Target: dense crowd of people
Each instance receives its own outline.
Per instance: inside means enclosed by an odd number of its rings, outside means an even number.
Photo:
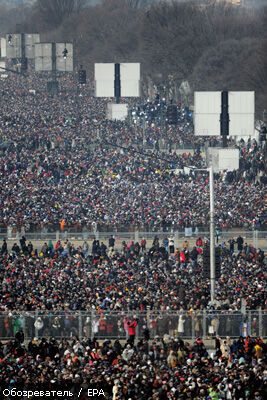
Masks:
[[[19,398],[24,391],[28,394],[37,391],[38,398],[56,397],[58,392],[61,398],[68,398],[65,394],[71,391],[73,398],[88,399],[88,389],[95,390],[95,398],[114,400],[173,400],[177,399],[216,400],[223,399],[242,400],[263,400],[267,395],[266,363],[267,345],[261,338],[243,337],[233,341],[228,338],[224,340],[217,337],[215,343],[215,351],[210,355],[200,337],[191,345],[178,338],[168,338],[150,340],[146,335],[135,344],[128,343],[124,344],[117,340],[113,344],[108,340],[101,345],[96,339],[82,339],[74,338],[70,340],[41,339],[33,338],[28,345],[24,345],[22,337],[4,344],[0,343],[0,389],[7,398]]]
[[[109,246],[94,239],[91,246],[86,240],[82,246],[73,246],[69,241],[44,244],[40,251],[34,250],[31,243],[22,238],[20,245],[16,244],[9,250],[5,241],[2,247],[0,269],[1,286],[0,291],[1,300],[0,311],[20,311],[49,310],[56,312],[62,310],[105,310],[124,311],[137,310],[141,311],[152,310],[158,311],[201,310],[206,309],[209,304],[209,279],[199,279],[203,270],[201,263],[201,246],[188,247],[187,240],[180,249],[174,249],[171,238],[166,238],[161,244],[156,236],[152,247],[147,248],[142,239],[140,243],[132,241],[123,244],[123,249],[115,249],[115,238],[110,238]],[[230,242],[228,250],[228,244],[222,244],[221,276],[217,283],[216,294],[217,308],[224,310],[240,310],[242,298],[246,300],[248,309],[266,309],[266,284],[264,277],[267,271],[264,261],[264,252],[256,249],[246,243],[233,253],[229,250],[234,243]]]
[[[1,139],[0,172],[1,194],[0,225],[23,227],[27,230],[44,227],[56,231],[62,218],[66,221],[66,227],[90,228],[96,223],[99,229],[139,226],[145,229],[182,229],[188,226],[206,227],[209,207],[208,178],[205,172],[189,172],[185,167],[205,167],[205,161],[200,149],[206,139],[194,137],[192,129],[182,117],[177,126],[165,127],[152,120],[146,128],[127,122],[106,121],[104,117],[107,100],[94,98],[90,87],[82,86],[78,87],[72,77],[61,77],[61,91],[58,96],[50,96],[45,89],[46,78],[32,74],[27,78],[12,76],[0,81],[0,131]],[[255,223],[263,224],[266,217],[266,206],[264,201],[266,194],[266,164],[264,160],[264,149],[254,141],[239,142],[240,154],[240,170],[229,173],[215,174],[215,204],[217,224],[222,228],[239,227],[252,228]],[[157,142],[184,143],[189,140],[195,152],[176,154],[168,144],[169,151],[158,152]],[[151,150],[136,149],[136,143],[143,144],[144,138],[146,143],[154,143]],[[143,107],[144,113],[152,107]]]
[[[64,397],[69,390],[73,398],[88,398],[88,390],[98,390],[98,397],[113,400],[157,400],[196,399],[263,400],[266,396],[266,343],[259,337],[261,320],[267,305],[265,252],[244,242],[242,236],[220,244],[221,273],[216,282],[214,304],[210,303],[210,282],[204,272],[202,256],[205,239],[199,238],[192,244],[185,240],[180,248],[175,247],[174,237],[170,234],[161,242],[156,236],[151,247],[145,240],[117,243],[113,236],[106,244],[96,239],[75,246],[68,240],[44,243],[38,250],[24,236],[12,246],[4,240],[0,252],[0,337],[15,339],[0,344],[0,393],[7,398]],[[179,108],[179,120],[176,126],[165,125],[166,102],[158,96],[152,101],[129,100],[132,118],[124,122],[107,121],[104,117],[108,100],[93,98],[91,85],[77,87],[74,76],[59,76],[61,90],[57,96],[51,96],[46,89],[47,76],[31,73],[27,77],[13,76],[0,80],[0,226],[29,230],[44,228],[53,230],[70,228],[100,230],[139,227],[149,230],[169,230],[206,227],[210,203],[207,173],[193,171],[191,167],[206,168],[202,149],[207,138],[194,137],[189,110]],[[235,142],[231,138],[228,143],[240,149],[240,170],[215,174],[215,215],[217,229],[262,227],[266,219],[266,176],[265,147],[254,140]],[[201,339],[205,332],[215,339],[215,351],[210,355]],[[119,337],[124,341],[105,340],[101,345],[98,338]],[[191,147],[193,151],[175,152],[177,146]],[[191,336],[197,338],[191,346],[183,338]],[[222,339],[218,336],[239,336],[239,340]],[[251,318],[247,320],[242,311],[244,304]],[[211,138],[212,145],[218,145],[219,138]],[[204,315],[208,326],[203,327]],[[31,340],[26,344],[25,336]]]

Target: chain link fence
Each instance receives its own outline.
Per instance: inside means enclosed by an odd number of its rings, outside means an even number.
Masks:
[[[193,339],[199,336],[205,339],[214,337],[216,335],[223,337],[256,336],[267,337],[267,311],[258,310],[245,312],[215,311],[206,310],[190,312],[156,311],[137,312],[99,311],[92,310],[87,312],[83,311],[63,312],[45,312],[41,311],[31,312],[21,312],[17,313],[13,312],[0,314],[0,340],[6,340],[14,338],[17,332],[22,328],[26,340],[36,337],[70,338],[76,336],[80,338],[85,337],[95,337],[99,339],[128,339],[127,321],[138,318],[138,324],[136,334],[137,338],[142,338],[144,327],[149,329],[151,338],[160,337],[167,335],[171,337],[181,337],[187,339]]]

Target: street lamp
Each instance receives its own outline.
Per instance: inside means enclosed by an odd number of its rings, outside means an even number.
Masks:
[[[210,200],[210,291],[211,305],[213,305],[215,301],[215,239],[214,235],[215,231],[214,218],[214,182],[213,167],[211,163],[210,166],[206,168],[199,168],[189,167],[187,168],[193,171],[200,171],[209,172],[209,178]],[[121,148],[125,150],[129,150],[127,147],[121,146],[105,141],[106,144],[119,148]],[[143,155],[145,154],[135,150],[136,153],[140,153]],[[146,154],[146,156],[151,156],[150,154]],[[160,159],[160,157],[156,157],[156,159]]]
[[[196,171],[202,171],[209,172],[209,181],[210,201],[210,292],[211,304],[214,304],[215,296],[215,234],[214,211],[214,179],[213,168],[211,164],[209,168],[203,169],[194,168],[190,167],[191,170]]]

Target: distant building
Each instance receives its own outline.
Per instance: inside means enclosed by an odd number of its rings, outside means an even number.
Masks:
[[[249,8],[258,8],[262,7],[267,6],[267,0],[215,0],[219,3],[225,2],[229,3],[233,5],[239,6],[243,6]],[[210,0],[191,0],[202,5],[206,5],[208,4]],[[189,0],[174,0],[177,3],[184,3],[188,1]],[[164,0],[167,2],[172,2],[173,0]],[[152,0],[151,3],[152,3],[159,0]]]
[[[267,0],[216,0],[219,1],[225,1],[234,5],[243,6],[249,8],[258,8],[262,7],[267,6]]]
[[[217,2],[225,2],[229,3],[233,5],[242,6],[249,8],[258,8],[262,7],[267,6],[267,0],[217,0]]]
[[[254,8],[258,8],[266,6],[267,8],[267,0],[241,0],[243,6],[248,7]]]
[[[237,5],[241,5],[242,1],[243,0],[229,0],[228,1],[232,3],[230,4]]]
[[[262,7],[267,6],[267,0],[215,0],[219,3],[220,2],[227,2],[233,4],[233,5],[242,6],[250,8],[258,8]],[[35,0],[2,0],[2,2],[11,7],[17,6],[28,5],[32,5],[37,1]],[[87,5],[94,6],[103,2],[103,0],[86,0],[85,3]],[[163,0],[145,0],[144,3],[146,5],[151,5],[157,3],[158,3]],[[189,1],[187,0],[164,0],[163,1],[168,2],[185,3]],[[202,5],[206,4],[210,1],[208,0],[191,0]],[[142,1],[140,4],[142,5]]]
[[[6,6],[13,7],[28,5],[32,5],[37,1],[35,0],[4,0],[2,3],[6,5]]]

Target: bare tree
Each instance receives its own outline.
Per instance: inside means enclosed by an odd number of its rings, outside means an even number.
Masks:
[[[128,6],[133,9],[138,9],[146,7],[150,5],[151,1],[149,0],[125,0]]]
[[[266,46],[266,40],[252,39],[235,40],[230,39],[206,50],[201,57],[195,67],[192,76],[192,80],[194,83],[194,89],[201,90],[221,90],[225,88],[229,90],[253,90],[261,92],[266,90],[267,80],[266,55],[265,57],[264,46]]]
[[[79,12],[85,3],[85,0],[37,0],[36,6],[36,10],[45,21],[47,21],[49,25],[56,26],[61,24],[64,19],[68,17],[75,12]]]
[[[75,59],[92,71],[94,62],[140,62],[142,66],[142,77],[148,82],[149,92],[155,86],[167,89],[179,88],[182,81],[188,80],[193,89],[213,89],[226,86],[237,89],[249,89],[257,91],[257,108],[267,100],[266,70],[266,42],[267,38],[266,23],[267,8],[250,10],[242,7],[234,7],[228,2],[213,0],[194,1],[160,0],[103,0],[93,4],[93,0],[37,0],[31,11],[30,17],[25,13],[26,21],[24,31],[39,31],[42,35],[42,40],[64,40],[73,41],[75,49]],[[0,5],[0,25],[14,27],[13,22],[8,11]],[[21,13],[18,7],[16,13]]]
[[[21,24],[23,23],[25,19],[29,21],[31,13],[31,8],[26,5],[25,6],[21,6],[21,5],[13,8],[5,4],[0,4],[0,32],[1,34],[5,34],[7,32],[11,32],[15,31],[16,27],[17,24]]]

